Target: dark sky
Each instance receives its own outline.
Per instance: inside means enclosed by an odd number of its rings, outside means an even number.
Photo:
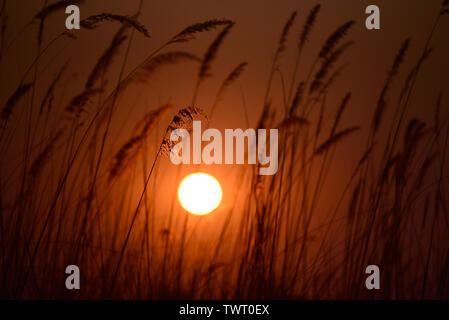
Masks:
[[[222,47],[212,67],[213,76],[202,86],[197,102],[207,111],[223,78],[240,62],[247,61],[249,66],[243,75],[227,94],[226,99],[218,106],[214,126],[232,128],[245,126],[242,104],[242,92],[249,111],[250,124],[254,126],[261,110],[272,58],[284,23],[294,10],[298,10],[298,16],[290,34],[287,50],[282,57],[280,67],[285,79],[290,79],[291,70],[294,63],[296,39],[310,10],[318,1],[281,1],[277,0],[237,1],[195,1],[166,1],[145,1],[139,21],[146,25],[152,37],[148,39],[140,35],[135,35],[131,48],[126,70],[130,70],[143,60],[146,55],[182,29],[191,24],[213,18],[228,18],[236,21],[236,25]],[[299,78],[304,79],[321,46],[332,31],[348,20],[355,20],[356,24],[348,35],[348,39],[355,40],[355,44],[342,58],[337,66],[347,64],[344,74],[336,84],[329,97],[329,104],[336,106],[347,91],[352,91],[353,97],[344,121],[345,124],[359,124],[366,130],[388,71],[399,48],[406,37],[412,37],[410,50],[397,80],[393,85],[393,92],[399,91],[406,76],[421,54],[425,43],[441,4],[440,0],[426,1],[422,0],[404,1],[379,0],[371,1],[322,1],[322,9],[305,50],[299,71]],[[45,79],[50,79],[65,61],[70,57],[72,78],[65,89],[64,97],[67,101],[77,93],[100,55],[109,44],[111,38],[118,26],[110,23],[88,32],[81,30],[75,33],[80,37],[76,42],[66,38],[54,44],[46,53],[39,65],[39,74],[45,87]],[[196,78],[197,67],[189,63],[166,69],[153,78],[149,85],[135,88],[131,95],[125,97],[119,110],[127,120],[127,125],[132,126],[135,122],[133,117],[140,118],[143,110],[168,101],[182,108],[190,103]],[[424,67],[417,82],[417,88],[412,98],[410,116],[433,118],[433,109],[439,90],[447,91],[449,80],[449,45],[447,39],[449,16],[444,16],[430,44],[437,49]],[[23,74],[35,56],[37,23],[18,37],[2,62],[0,79],[1,87],[0,101],[4,101],[17,86]],[[9,21],[7,35],[10,41],[43,5],[43,1],[7,1]],[[136,12],[140,1],[97,0],[87,1],[81,5],[81,18],[105,12],[131,15]],[[217,32],[200,34],[197,40],[185,44],[173,46],[170,50],[185,50],[202,56]],[[64,30],[65,12],[59,12],[50,18],[45,25],[45,43]],[[365,7],[370,4],[379,5],[381,12],[381,30],[368,31],[365,27]],[[273,106],[281,111],[280,80],[276,77],[273,89]],[[114,85],[122,61],[120,56],[113,66],[112,78],[107,80],[110,86]],[[397,94],[393,93],[390,100],[396,100]]]
[[[148,27],[152,39],[137,36],[131,51],[130,68],[136,65],[147,53],[187,25],[208,19],[225,17],[237,21],[236,26],[220,52],[213,70],[215,76],[206,87],[198,102],[208,104],[208,89],[213,92],[226,73],[243,59],[249,63],[248,69],[238,85],[244,89],[248,105],[260,109],[271,59],[283,25],[293,10],[298,10],[298,19],[292,30],[289,44],[291,48],[306,16],[316,1],[240,1],[232,0],[227,1],[144,1],[143,11],[139,20]],[[340,62],[349,64],[341,90],[354,90],[354,104],[362,104],[360,99],[373,101],[401,43],[408,36],[412,37],[412,44],[407,63],[408,68],[419,55],[440,6],[440,0],[388,1],[383,0],[371,1],[350,0],[346,1],[326,1],[310,39],[300,71],[303,78],[307,72],[306,68],[330,32],[345,21],[352,19],[358,23],[348,36],[356,41],[356,45]],[[108,43],[115,26],[110,25],[89,33],[80,31],[80,40],[75,43],[63,42],[48,54],[49,62],[56,54],[63,60],[69,51],[81,77],[84,68],[88,71]],[[449,20],[444,18],[432,42],[437,49],[422,76],[422,85],[427,86],[431,97],[435,95],[439,85],[449,82],[449,73],[447,32]],[[36,26],[27,30],[9,51],[8,65],[1,68],[2,98],[15,86],[27,64],[23,61],[29,61],[34,53]],[[26,24],[42,5],[43,1],[30,1],[21,0],[7,2],[9,16],[8,35],[10,39]],[[138,6],[138,1],[87,1],[81,7],[81,18],[104,12],[126,14],[133,14]],[[381,31],[369,31],[364,28],[365,6],[376,3],[381,9]],[[65,13],[61,12],[51,18],[46,24],[47,41],[53,37],[49,34],[58,34],[64,27]],[[185,46],[178,47],[201,55],[215,34],[201,35],[197,41]],[[171,97],[175,101],[182,100],[178,93],[189,89],[185,82],[178,92],[154,88],[153,93],[159,99],[164,100]],[[283,57],[281,68],[287,79],[293,62],[294,50],[290,50]],[[230,92],[229,100],[234,104],[240,103],[240,89]],[[177,69],[177,75],[188,73],[187,80],[192,70],[186,67]],[[360,111],[366,108],[358,107]]]

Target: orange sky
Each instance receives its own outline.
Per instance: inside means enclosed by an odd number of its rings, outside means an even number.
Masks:
[[[306,16],[316,1],[276,1],[272,0],[252,1],[145,1],[140,21],[147,26],[152,38],[136,37],[131,52],[128,69],[136,65],[146,54],[187,25],[208,19],[225,17],[236,21],[236,25],[220,52],[212,71],[215,76],[204,88],[199,101],[201,105],[209,104],[221,80],[235,65],[244,60],[249,62],[247,70],[235,88],[229,92],[227,103],[220,108],[217,115],[225,118],[230,108],[241,108],[239,86],[244,90],[248,106],[256,111],[260,110],[272,56],[284,23],[293,10],[298,10],[298,19],[292,30],[290,40],[297,35]],[[335,90],[352,90],[354,94],[353,109],[355,119],[371,115],[371,108],[364,101],[376,101],[383,80],[397,50],[405,37],[412,36],[412,45],[409,57],[406,62],[409,68],[421,52],[425,39],[439,10],[440,1],[389,1],[385,0],[369,1],[350,0],[325,2],[306,51],[302,68],[308,65],[330,32],[343,22],[353,19],[358,23],[348,36],[356,41],[356,45],[340,62],[349,64],[343,79]],[[93,32],[78,32],[82,35],[76,43],[65,41],[47,55],[50,61],[61,49],[71,51],[72,61],[76,66],[81,79],[84,70],[89,70],[105,47],[117,26],[105,25]],[[427,87],[424,96],[435,97],[439,88],[438,84],[449,83],[449,46],[445,32],[449,26],[448,18],[443,20],[433,42],[437,49],[424,71],[419,85]],[[9,51],[9,66],[2,66],[1,82],[2,88],[0,97],[3,101],[7,95],[17,84],[26,65],[22,61],[29,61],[34,53],[36,28],[31,28]],[[165,85],[152,84],[151,95],[159,101],[171,100],[184,105],[183,94],[192,90],[193,84],[185,83],[194,80],[194,71],[183,65],[175,71],[175,77],[185,81],[173,83],[173,73],[169,81],[174,85],[168,90]],[[81,7],[81,17],[106,12],[132,15],[135,11],[140,1],[98,0],[85,2]],[[43,1],[20,1],[8,1],[8,9],[10,22],[8,34],[10,38],[38,11]],[[376,3],[381,8],[381,31],[369,31],[364,28],[365,6]],[[202,34],[197,41],[178,47],[201,55],[215,34]],[[46,27],[46,31],[57,35],[64,27],[65,14],[61,12],[51,18]],[[294,49],[284,55],[281,67],[287,79],[294,55]],[[427,110],[420,100],[421,111]],[[65,59],[67,55],[60,52],[59,56]],[[47,35],[47,41],[53,37]],[[290,48],[295,44],[291,41]]]
[[[314,1],[278,1],[272,0],[250,1],[180,1],[145,1],[139,21],[148,27],[151,40],[137,34],[133,41],[126,69],[130,70],[143,60],[147,54],[188,25],[212,18],[228,18],[237,22],[222,47],[212,68],[213,76],[202,85],[197,102],[200,107],[209,110],[221,81],[238,63],[248,61],[247,70],[228,92],[225,100],[218,106],[212,126],[223,128],[245,127],[245,121],[242,106],[242,91],[248,108],[251,125],[255,125],[261,110],[273,53],[276,48],[282,27],[292,11],[298,10],[298,18],[291,32],[287,49],[281,60],[281,71],[289,80],[295,54],[295,40],[309,11],[318,2]],[[347,37],[357,43],[341,58],[340,65],[348,63],[343,75],[334,87],[328,100],[334,109],[347,91],[352,91],[353,97],[342,125],[361,125],[365,134],[386,75],[398,49],[406,37],[412,37],[411,48],[392,91],[400,89],[407,74],[420,55],[427,36],[438,13],[441,1],[390,1],[386,0],[368,1],[351,0],[347,1],[327,1],[323,3],[321,12],[306,48],[299,72],[302,79],[307,76],[308,68],[327,37],[336,27],[351,19],[357,22]],[[190,103],[196,79],[197,67],[191,64],[183,64],[175,67],[169,67],[158,73],[148,85],[138,87],[123,99],[118,111],[120,123],[116,127],[118,137],[123,127],[132,127],[147,109],[168,101],[182,108]],[[42,86],[46,86],[44,79],[50,79],[70,55],[72,67],[70,71],[73,78],[68,84],[64,96],[67,101],[79,92],[89,72],[109,43],[118,25],[110,23],[88,32],[81,30],[77,32],[79,40],[65,39],[57,43],[49,50],[40,63],[40,74]],[[410,115],[431,119],[437,95],[440,90],[446,91],[449,80],[449,45],[447,41],[448,19],[443,19],[431,44],[437,49],[423,69],[417,84],[419,88],[413,95]],[[37,25],[34,25],[18,38],[4,59],[8,64],[2,64],[0,101],[5,101],[18,85],[22,75],[35,55]],[[7,1],[9,21],[8,39],[12,39],[42,6],[44,1],[21,1]],[[96,0],[81,4],[81,18],[105,12],[133,15],[140,1]],[[172,47],[172,50],[185,50],[202,56],[217,32],[211,32],[199,35],[197,40]],[[365,29],[365,6],[376,3],[381,9],[381,31],[369,31]],[[58,12],[47,21],[45,43],[64,30],[65,12]],[[277,77],[273,90],[273,106],[281,110],[280,83]],[[347,161],[347,152],[339,161],[342,168],[350,169],[351,163]],[[120,56],[120,61],[115,61],[112,74],[117,76],[122,61]],[[365,142],[366,136],[362,134],[351,139],[351,143]],[[108,83],[111,88],[117,81],[112,76]],[[355,145],[345,146],[352,149]]]

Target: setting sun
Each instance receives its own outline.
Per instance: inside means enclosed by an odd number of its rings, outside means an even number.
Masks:
[[[204,215],[209,213],[218,207],[222,199],[222,190],[219,182],[211,175],[204,173],[196,173],[186,176],[180,184],[178,191],[178,198],[183,208],[189,212],[196,215]]]

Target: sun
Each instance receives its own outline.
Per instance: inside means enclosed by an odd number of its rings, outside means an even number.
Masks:
[[[182,207],[190,213],[197,215],[205,215],[210,213],[218,207],[222,200],[222,189],[217,179],[210,175],[205,173],[193,173],[184,178],[180,184],[178,190],[178,198]]]

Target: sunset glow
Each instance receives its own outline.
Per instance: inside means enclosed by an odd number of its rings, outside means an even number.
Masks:
[[[211,175],[204,173],[194,173],[184,178],[179,187],[178,192],[178,199],[183,208],[189,212],[196,215],[205,215],[210,213],[218,207],[222,200],[222,190],[219,182]]]

